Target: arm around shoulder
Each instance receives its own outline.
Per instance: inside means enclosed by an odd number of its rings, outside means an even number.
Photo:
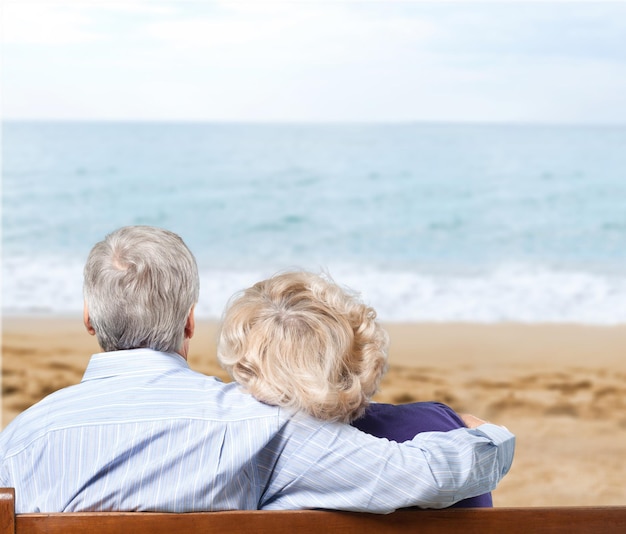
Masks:
[[[411,441],[398,443],[376,438],[341,423],[325,424],[296,417],[287,425],[289,438],[285,440],[260,507],[266,509],[321,508],[378,513],[389,513],[399,508],[415,506],[426,508],[444,508],[466,498],[482,494],[494,489],[511,465],[514,447],[514,436],[504,428],[493,425],[483,425],[475,429],[462,428],[447,432],[430,432],[419,434]]]

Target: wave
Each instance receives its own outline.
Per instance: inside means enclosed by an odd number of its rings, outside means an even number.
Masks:
[[[376,309],[380,320],[391,322],[468,322],[488,323],[509,322],[540,323],[571,323],[609,325],[626,323],[626,276],[569,270],[559,270],[527,265],[504,265],[487,271],[464,274],[382,270],[345,265],[331,269],[330,273],[338,283],[359,292],[363,300]],[[82,264],[56,259],[29,261],[23,258],[11,258],[4,261],[2,271],[2,309],[4,315],[21,315],[44,314],[69,315],[80,313],[82,309]],[[274,273],[260,270],[220,270],[202,269],[200,300],[196,309],[199,318],[219,319],[229,298],[236,292]]]

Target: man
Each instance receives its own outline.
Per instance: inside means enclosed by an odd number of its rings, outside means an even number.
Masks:
[[[92,356],[81,383],[55,392],[20,415],[0,435],[0,485],[16,487],[16,512],[101,511],[206,511],[232,509],[277,509],[324,508],[385,513],[404,506],[445,507],[465,498],[492,490],[511,467],[515,437],[504,428],[468,419],[475,428],[421,434],[402,445],[375,438],[344,424],[324,422],[303,414],[265,405],[239,390],[238,384],[226,384],[188,369],[186,359],[194,329],[194,307],[199,295],[198,269],[192,255],[178,235],[158,228],[139,226],[118,229],[92,248],[84,272],[85,324],[89,333],[96,336],[104,352]]]

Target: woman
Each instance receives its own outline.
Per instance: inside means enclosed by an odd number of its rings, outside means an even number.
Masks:
[[[465,426],[459,415],[446,405],[426,402],[397,405],[370,403],[387,368],[388,335],[376,320],[375,310],[360,301],[356,295],[340,287],[328,278],[305,272],[287,272],[262,281],[234,296],[225,310],[218,343],[218,358],[221,364],[242,387],[260,401],[290,409],[303,411],[322,420],[346,422],[370,434],[399,442],[411,439],[418,433],[428,431],[446,431]],[[492,507],[491,493],[458,502],[457,507]]]

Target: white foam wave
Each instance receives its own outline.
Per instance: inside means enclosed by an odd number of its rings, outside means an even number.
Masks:
[[[609,325],[626,323],[626,275],[620,276],[572,271],[561,271],[519,265],[501,267],[482,274],[462,275],[422,273],[406,271],[369,271],[352,267],[331,268],[331,273],[337,282],[359,291],[363,299],[377,310],[379,318],[384,321],[435,321],[495,323],[500,322],[560,322]],[[79,314],[82,309],[82,265],[57,259],[33,262],[13,257],[2,264],[2,307],[4,315],[41,314]],[[234,293],[271,274],[263,271],[224,271],[202,270],[201,275],[201,292],[196,314],[202,318],[219,318],[230,296]]]
[[[360,289],[364,299],[377,309],[380,319],[390,321],[431,321],[492,323],[497,322],[558,322],[592,324],[617,324],[626,323],[626,277],[612,277],[581,272],[558,272],[544,269],[512,266],[500,268],[482,275],[463,276],[429,275],[407,272],[381,273],[346,276],[340,279],[348,285]]]

